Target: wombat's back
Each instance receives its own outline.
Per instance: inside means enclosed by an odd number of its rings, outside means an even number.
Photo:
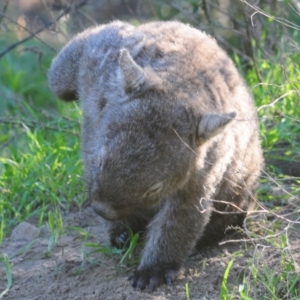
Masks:
[[[253,108],[252,100],[248,93],[243,81],[237,71],[234,65],[223,50],[218,46],[214,39],[204,33],[189,26],[175,21],[169,22],[155,22],[143,24],[137,27],[118,21],[106,25],[88,29],[73,39],[70,44],[65,47],[64,55],[59,56],[54,61],[49,72],[49,84],[53,91],[62,98],[68,100],[78,98],[89,98],[89,94],[97,95],[104,91],[104,96],[114,101],[122,94],[122,87],[120,83],[118,60],[121,48],[128,49],[135,62],[142,67],[150,67],[159,78],[164,91],[173,96],[171,101],[187,102],[203,111],[231,109],[235,108],[249,117],[249,106]],[[66,64],[62,64],[62,60],[66,60]],[[72,61],[68,61],[71,55]]]

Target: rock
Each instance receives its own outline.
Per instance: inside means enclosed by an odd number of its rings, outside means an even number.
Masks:
[[[11,241],[14,242],[30,242],[35,239],[38,235],[39,231],[37,227],[26,222],[22,222],[16,226],[13,231],[11,235]]]

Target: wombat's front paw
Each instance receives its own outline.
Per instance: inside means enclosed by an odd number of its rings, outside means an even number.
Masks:
[[[116,237],[116,242],[121,245],[125,245],[129,238],[129,235],[127,231],[122,232],[119,236]]]
[[[152,291],[157,287],[162,284],[171,285],[173,280],[180,275],[182,271],[180,267],[168,266],[163,267],[161,266],[157,266],[153,267],[143,268],[134,272],[129,278],[131,286],[138,289],[143,289],[147,286],[150,291]]]
[[[116,236],[110,238],[112,239],[110,240],[112,245],[118,248],[123,248],[126,244],[129,239],[129,235],[127,231],[123,231],[122,233]]]

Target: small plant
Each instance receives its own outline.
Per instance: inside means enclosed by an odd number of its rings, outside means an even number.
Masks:
[[[51,251],[53,247],[57,242],[59,238],[63,233],[64,232],[64,228],[62,216],[60,211],[59,210],[59,209],[54,210],[56,211],[50,211],[48,214],[48,220],[47,224],[50,232],[51,232],[51,236],[48,242],[48,254],[52,252]]]
[[[136,265],[138,263],[138,259],[136,259],[134,253],[137,248],[139,244],[139,234],[137,233],[133,234],[131,230],[129,230],[129,238],[123,248],[117,248],[94,243],[85,243],[84,246],[86,248],[92,248],[93,250],[87,254],[84,255],[84,257],[92,257],[90,256],[96,253],[102,253],[109,256],[114,257],[118,257],[120,258],[119,263],[122,267],[125,263],[127,267],[128,266]]]
[[[241,300],[253,300],[246,295],[247,290],[246,292],[246,287],[245,278],[242,285],[241,283],[239,286],[239,294],[241,298]]]
[[[187,283],[186,282],[185,287],[186,299],[189,300],[190,300],[190,295],[189,284]]]
[[[0,257],[0,263],[4,263],[5,267],[6,278],[7,282],[5,290],[0,293],[0,299],[2,299],[7,293],[11,287],[12,285],[12,277],[11,268],[8,256],[6,254],[2,253],[2,257]]]
[[[138,260],[134,259],[134,250],[137,248],[139,240],[139,234],[137,233],[133,234],[133,233],[130,229],[129,231],[129,245],[127,249],[123,255],[119,263],[121,265],[126,261],[127,264],[137,264],[138,262]]]
[[[234,258],[232,259],[231,259],[226,268],[224,273],[221,288],[221,300],[226,300],[230,299],[228,295],[229,295],[229,293],[227,285],[228,277],[234,261],[236,259]]]

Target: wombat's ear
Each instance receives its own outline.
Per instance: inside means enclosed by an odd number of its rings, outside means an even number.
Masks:
[[[82,54],[83,44],[83,39],[78,39],[72,41],[63,48],[60,52],[54,59],[50,68],[48,72],[48,80],[49,86],[53,93],[58,97],[63,100],[67,101],[78,100],[77,91],[77,76],[79,65],[79,61]]]
[[[230,112],[232,113],[226,113],[220,114],[210,113],[203,115],[199,123],[197,130],[197,135],[201,142],[209,139],[222,132],[226,125],[230,122],[236,117],[236,113],[234,112]]]
[[[119,60],[119,64],[125,91],[140,91],[145,84],[146,80],[146,74],[142,67],[141,67],[134,61],[129,52],[127,49],[123,48],[120,52]]]

